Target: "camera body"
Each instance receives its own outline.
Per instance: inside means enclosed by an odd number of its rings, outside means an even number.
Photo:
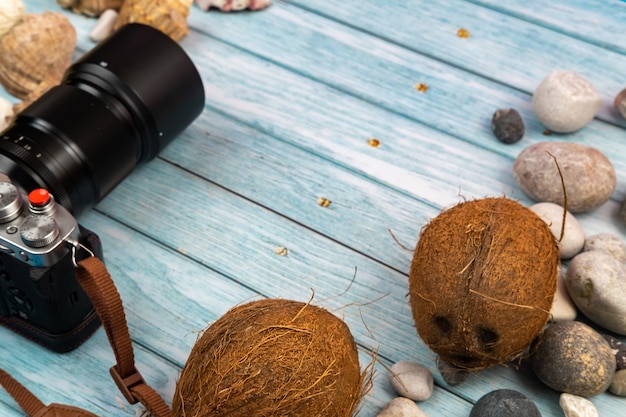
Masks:
[[[87,250],[77,250],[83,247],[102,259],[102,248],[98,237],[92,232],[80,226],[69,211],[55,201],[52,195],[45,189],[39,188],[26,195],[4,175],[0,173],[0,321],[17,332],[57,352],[69,351],[82,343],[99,327],[99,320],[89,299],[74,277],[74,263],[86,256],[91,256]]]

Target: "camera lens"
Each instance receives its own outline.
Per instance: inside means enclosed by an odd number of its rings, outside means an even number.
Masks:
[[[129,24],[119,29],[114,35],[91,50],[67,70],[62,81],[21,112],[7,129],[0,134],[0,172],[10,177],[13,182],[26,190],[41,187],[49,189],[57,201],[76,215],[97,203],[134,169],[136,165],[152,159],[195,119],[203,109],[205,97],[201,78],[193,63],[178,44],[160,31],[142,24]]]

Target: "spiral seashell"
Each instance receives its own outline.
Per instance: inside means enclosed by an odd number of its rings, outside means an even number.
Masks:
[[[224,12],[238,11],[246,9],[253,10],[257,10],[265,8],[271,4],[271,0],[195,0],[195,2],[202,10],[206,11],[210,9],[211,7],[216,8]]]
[[[153,27],[161,31],[169,36],[176,41],[180,41],[185,36],[189,33],[189,29],[187,20],[193,0],[125,0],[120,10],[115,26],[115,30],[128,23],[142,23]]]
[[[4,36],[0,40],[0,82],[9,93],[21,99],[25,99],[43,80],[48,79],[58,83],[62,78],[64,72],[70,64],[74,53],[77,39],[75,29],[67,18],[60,13],[45,12],[41,14],[29,13]]]
[[[22,0],[2,0],[0,3],[0,37],[4,36],[19,21],[24,15],[24,5]]]
[[[92,17],[98,16],[107,9],[119,10],[125,0],[57,0],[57,3],[62,7],[68,9],[77,14],[83,14]]]

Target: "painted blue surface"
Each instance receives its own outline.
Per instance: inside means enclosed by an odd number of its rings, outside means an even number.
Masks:
[[[500,367],[484,371],[457,387],[449,388],[435,371],[434,355],[416,335],[406,295],[411,252],[394,241],[413,248],[422,226],[442,209],[466,198],[507,195],[531,205],[511,177],[512,162],[524,147],[543,140],[580,142],[601,149],[615,165],[619,183],[612,199],[594,212],[578,216],[587,234],[610,232],[626,238],[617,210],[626,196],[626,122],[611,106],[612,99],[626,84],[626,36],[623,25],[626,9],[621,1],[377,1],[279,0],[262,12],[226,14],[193,8],[189,21],[193,31],[181,42],[201,71],[207,98],[204,114],[151,163],[141,167],[80,221],[103,238],[107,263],[125,303],[139,367],[145,377],[170,402],[178,375],[200,330],[237,304],[261,297],[279,297],[307,301],[315,293],[314,301],[346,320],[359,344],[364,367],[369,361],[371,348],[379,349],[373,390],[366,396],[359,417],[373,416],[393,397],[385,367],[399,360],[415,360],[433,369],[437,385],[432,398],[418,405],[431,417],[468,416],[472,404],[484,394],[500,387],[520,390],[537,403],[544,417],[562,416],[557,393],[543,386],[527,368]],[[46,401],[78,405],[104,416],[133,416],[135,407],[126,405],[107,374],[113,358],[102,330],[77,350],[65,355],[51,353],[0,328],[0,364]],[[569,69],[583,74],[603,96],[604,104],[595,121],[574,134],[545,136],[529,105],[534,87],[553,69]],[[494,110],[505,107],[518,108],[527,126],[523,141],[508,147],[495,140],[489,126]],[[61,11],[74,23],[78,34],[78,56],[93,46],[87,36],[95,20],[64,12],[52,0],[25,0],[28,12]],[[625,400],[607,393],[591,398],[603,417],[623,415]],[[5,394],[0,392],[0,416],[23,416]],[[459,27],[470,31],[467,40],[457,37]],[[327,208],[317,204],[320,197],[332,201]],[[415,90],[418,83],[429,85],[425,93]],[[372,137],[381,141],[377,148],[367,144]],[[277,255],[278,248],[287,248],[287,256]]]

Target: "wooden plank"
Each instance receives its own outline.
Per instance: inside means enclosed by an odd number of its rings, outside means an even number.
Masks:
[[[554,70],[565,69],[579,73],[588,79],[605,99],[606,103],[600,113],[600,117],[622,126],[626,125],[611,107],[610,103],[616,94],[624,88],[622,70],[626,62],[624,54],[615,52],[504,14],[460,0],[454,0],[445,2],[419,1],[391,2],[382,7],[377,2],[343,1],[338,4],[315,0],[290,0],[289,2],[342,23],[419,53],[485,78],[496,81],[528,93],[532,92],[542,79]],[[585,18],[576,29],[577,33],[592,32],[596,23]],[[458,28],[464,28],[470,31],[470,39],[462,39],[457,36]],[[623,10],[622,6],[616,6],[612,0],[613,7],[606,5],[604,11]],[[617,37],[623,34],[623,22],[618,20],[621,30],[616,31]],[[538,7],[531,10],[536,14],[542,14],[543,7]],[[517,1],[518,8],[526,8],[527,2]],[[589,16],[581,10],[580,16]],[[582,10],[594,9],[591,5]]]
[[[571,37],[585,41],[623,54],[626,53],[626,35],[624,27],[626,20],[626,3],[622,0],[612,0],[608,1],[600,0],[531,0],[522,2],[517,0],[467,0],[472,2],[559,32]]]

